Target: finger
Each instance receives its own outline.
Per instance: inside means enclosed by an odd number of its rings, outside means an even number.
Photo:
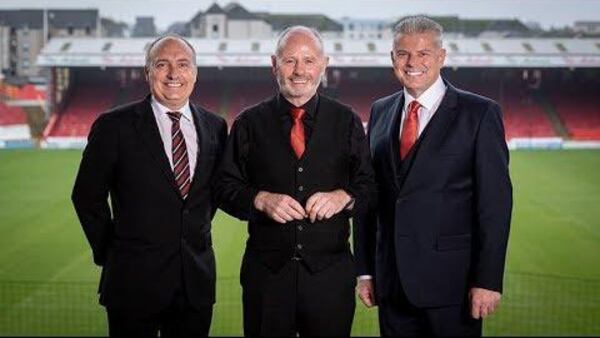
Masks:
[[[311,211],[319,197],[319,193],[315,193],[309,197],[306,203],[305,209],[307,214],[311,212]]]
[[[322,220],[328,204],[329,200],[330,199],[325,198],[321,198],[319,201],[319,203],[312,209],[316,211],[315,212],[316,217],[320,220]]]
[[[372,307],[373,306],[372,301],[368,292],[364,293],[359,293],[359,297],[365,306],[370,307]]]
[[[287,223],[287,221],[286,220],[282,218],[278,215],[274,213],[270,215],[271,218],[277,222],[283,224]]]
[[[305,210],[300,203],[295,200],[296,199],[291,199],[288,204],[288,206],[294,213],[294,218],[299,220],[304,218],[307,216]]]
[[[488,316],[489,312],[489,307],[485,305],[483,305],[480,310],[480,315],[482,319],[486,318]]]
[[[295,219],[287,212],[286,207],[281,207],[277,209],[275,214],[279,215],[278,216],[286,221],[291,221]]]
[[[325,219],[330,219],[333,215],[337,213],[337,212],[332,206],[325,214]]]
[[[285,211],[287,215],[289,215],[292,219],[290,220],[300,220],[304,218],[302,213],[297,211],[297,210],[290,205],[289,205],[285,207]]]
[[[321,208],[319,210],[317,214],[317,219],[321,221],[322,220],[326,218],[326,214],[328,213],[330,209],[330,205],[327,203]]]
[[[310,213],[309,214],[311,221],[312,222],[314,223],[316,220],[317,219],[319,210],[321,209],[324,202],[324,198],[319,198],[318,200],[313,207]]]
[[[480,317],[480,307],[478,303],[474,302],[473,303],[471,309],[471,314],[474,319],[479,319]]]

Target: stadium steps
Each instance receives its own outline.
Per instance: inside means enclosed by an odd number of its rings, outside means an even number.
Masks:
[[[569,138],[569,133],[566,127],[560,118],[558,114],[554,105],[550,101],[544,93],[540,92],[536,92],[532,95],[546,115],[552,126],[557,136],[567,139]]]

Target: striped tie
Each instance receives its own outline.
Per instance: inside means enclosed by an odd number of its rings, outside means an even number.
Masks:
[[[189,163],[186,145],[180,126],[181,112],[167,112],[168,115],[172,121],[171,134],[172,132],[172,151],[173,169],[177,185],[183,198],[186,199],[188,195],[191,183]]]

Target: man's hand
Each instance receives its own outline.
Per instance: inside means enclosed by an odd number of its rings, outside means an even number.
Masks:
[[[254,207],[258,210],[265,213],[265,214],[275,221],[283,224],[290,221],[297,220],[301,220],[307,217],[307,215],[303,207],[293,198],[287,195],[274,193],[270,193],[265,191],[260,191],[256,196],[254,200]]]
[[[496,309],[500,302],[501,295],[499,292],[491,290],[480,288],[474,287],[470,289],[469,295],[471,306],[471,314],[473,318],[478,319],[483,319],[492,314]]]
[[[306,213],[309,215],[310,221],[314,223],[317,219],[319,220],[328,219],[343,210],[343,209],[351,200],[351,196],[342,189],[338,189],[330,192],[318,192],[309,197],[306,203]]]
[[[357,290],[358,295],[361,300],[366,307],[370,308],[376,305],[374,285],[372,279],[363,279],[358,281]]]

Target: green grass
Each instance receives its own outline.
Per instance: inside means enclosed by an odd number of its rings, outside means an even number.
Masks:
[[[600,335],[600,151],[511,152],[511,173],[513,180],[515,202],[508,257],[505,291],[501,307],[494,317],[485,323],[485,333],[491,335]],[[89,248],[73,211],[69,198],[81,151],[4,151],[0,155],[0,335],[106,335],[106,322],[102,307],[97,304],[96,290],[99,270],[93,265]],[[211,331],[211,335],[241,335],[241,291],[238,280],[239,266],[246,236],[245,224],[219,212],[213,224],[213,236],[218,268],[218,297]],[[376,313],[358,305],[353,335],[378,335]]]

